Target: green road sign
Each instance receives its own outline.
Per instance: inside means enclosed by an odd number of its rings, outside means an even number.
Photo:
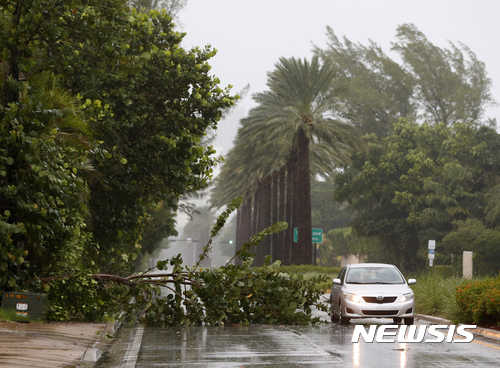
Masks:
[[[323,234],[323,229],[317,228],[312,228],[312,242],[315,243],[320,243],[322,242]]]
[[[312,228],[312,242],[315,243],[321,243],[322,241],[323,233],[323,229],[317,228]],[[298,242],[298,228],[294,228],[294,238],[293,240],[294,242]]]

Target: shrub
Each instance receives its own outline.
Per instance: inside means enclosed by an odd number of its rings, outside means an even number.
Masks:
[[[50,281],[44,289],[37,290],[41,292],[47,291],[49,296],[49,305],[47,309],[47,319],[53,321],[83,320],[86,321],[104,321],[107,315],[117,311],[120,308],[113,301],[108,293],[103,289],[103,285],[94,279],[90,273],[86,272],[80,272],[73,275],[65,277],[57,277]],[[114,292],[118,294],[118,287],[114,287]]]
[[[462,316],[458,307],[454,292],[455,288],[463,282],[463,279],[458,277],[446,277],[441,274],[440,270],[432,270],[430,272],[416,276],[417,284],[411,286],[415,295],[415,309],[417,313],[428,315],[438,316],[452,320],[457,320]]]
[[[468,282],[464,283],[455,289],[455,293],[459,307],[462,312],[465,322],[470,322],[481,325],[498,325],[500,322],[500,277],[495,278],[490,278],[480,281]]]
[[[18,315],[17,314],[15,309],[8,309],[0,308],[0,321],[29,321],[29,318],[27,317],[22,316]]]
[[[449,278],[457,276],[457,272],[455,270],[454,266],[450,265],[435,265],[434,268],[434,274],[438,275],[444,278]]]
[[[280,266],[280,272],[301,275],[306,280],[311,280],[312,278],[325,277],[326,275],[326,281],[324,278],[320,285],[318,285],[321,290],[326,291],[330,289],[332,284],[332,279],[337,277],[341,270],[341,267],[326,267],[306,265],[291,265],[287,266]]]

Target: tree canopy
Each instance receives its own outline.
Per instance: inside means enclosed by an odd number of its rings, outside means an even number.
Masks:
[[[214,149],[201,143],[206,129],[215,128],[223,110],[233,105],[235,97],[229,94],[229,88],[220,89],[218,79],[210,74],[209,60],[216,52],[210,48],[185,50],[180,46],[184,35],[174,30],[171,18],[165,11],[138,12],[127,7],[125,1],[76,1],[69,4],[47,0],[9,1],[1,6],[2,68],[2,105],[0,113],[2,134],[1,190],[2,236],[1,256],[2,286],[12,288],[31,277],[90,267],[96,270],[126,270],[141,251],[142,236],[159,206],[174,213],[180,196],[206,187],[217,159],[212,156]],[[161,231],[164,236],[175,232],[172,221],[168,220],[163,226],[149,227],[153,231]]]
[[[493,199],[487,195],[498,183],[498,133],[491,127],[470,123],[455,123],[451,128],[443,124],[429,125],[420,125],[403,120],[395,125],[393,135],[379,140],[368,136],[370,151],[365,154],[358,154],[354,160],[354,164],[336,177],[336,199],[350,203],[355,211],[353,227],[359,235],[376,237],[387,250],[385,260],[393,262],[408,270],[417,269],[425,262],[428,239],[440,242],[447,236],[448,240],[458,224],[471,219],[484,220],[484,209],[490,207]],[[439,249],[444,262],[449,262],[451,253],[460,253],[460,246]]]
[[[492,81],[487,75],[486,67],[467,46],[450,43],[450,48],[442,48],[435,46],[414,24],[402,24],[397,29],[396,40],[392,45],[392,51],[396,52],[401,61],[397,61],[386,54],[378,44],[371,40],[368,45],[356,44],[345,37],[341,40],[329,26],[327,30],[327,48],[314,47],[315,54],[320,55],[324,62],[332,63],[339,72],[339,83],[345,86],[342,99],[352,123],[366,133],[374,133],[378,136],[386,136],[392,132],[392,127],[401,117],[411,121],[426,122],[434,124],[441,123],[451,125],[457,122],[484,122],[485,107],[495,104],[491,91]]]

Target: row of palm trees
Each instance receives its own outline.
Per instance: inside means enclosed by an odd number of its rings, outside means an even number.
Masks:
[[[228,154],[212,193],[212,205],[219,208],[236,196],[244,196],[244,202],[237,214],[236,247],[240,246],[253,234],[278,221],[285,221],[290,225],[286,231],[263,240],[256,250],[255,265],[261,265],[266,255],[272,255],[273,260],[281,260],[282,264],[312,264],[311,216],[310,177],[333,175],[337,166],[347,162],[353,150],[363,148],[361,137],[357,130],[345,122],[339,97],[340,90],[335,84],[336,71],[328,64],[322,64],[317,56],[310,59],[281,58],[273,71],[268,73],[267,90],[252,96],[257,104],[242,121],[233,148]],[[293,236],[294,228],[298,228],[298,240],[294,242]]]

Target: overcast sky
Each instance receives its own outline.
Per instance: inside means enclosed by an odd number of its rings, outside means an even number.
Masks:
[[[240,103],[247,110],[254,106],[250,95],[266,89],[266,73],[272,70],[280,57],[311,58],[312,43],[323,48],[326,44],[326,27],[330,26],[339,37],[346,36],[349,40],[367,45],[369,39],[380,45],[386,53],[391,56],[390,46],[395,39],[397,25],[412,23],[434,44],[440,47],[448,47],[447,40],[457,44],[461,42],[468,46],[485,65],[489,76],[493,82],[492,92],[495,100],[500,101],[500,0],[422,0],[418,1],[388,0],[188,0],[187,6],[179,13],[180,27],[187,35],[184,40],[184,47],[212,45],[219,52],[211,61],[212,71],[221,81],[222,86],[233,85],[234,94],[249,84],[250,92]],[[496,118],[500,124],[500,106],[487,109],[486,117]]]

